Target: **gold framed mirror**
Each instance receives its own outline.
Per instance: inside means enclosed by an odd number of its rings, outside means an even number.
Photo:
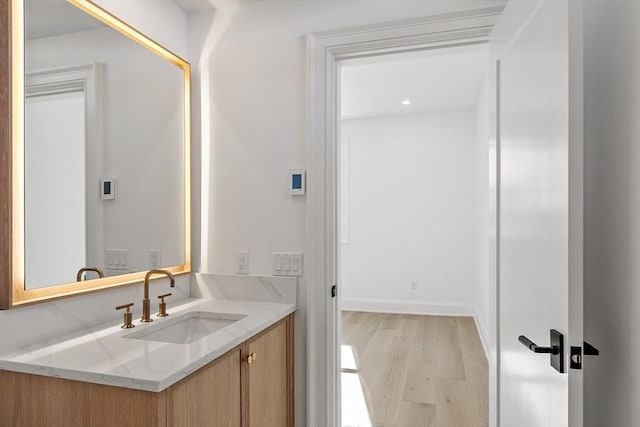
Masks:
[[[77,215],[81,223],[83,217],[89,218],[79,228],[82,232],[78,252],[89,254],[63,272],[60,279],[47,280],[49,267],[36,261],[36,252],[28,249],[44,247],[45,258],[62,253],[58,259],[70,258],[66,253],[71,245],[66,238],[70,233],[64,230],[49,237],[51,244],[34,230],[34,224],[45,215],[31,203],[33,182],[38,181],[28,174],[46,164],[46,159],[35,168],[31,153],[40,151],[27,144],[26,133],[35,134],[32,130],[25,131],[27,111],[31,111],[27,101],[37,91],[26,85],[32,78],[38,88],[61,87],[60,82],[50,83],[45,77],[51,75],[67,75],[91,69],[92,75],[114,75],[115,66],[101,72],[101,60],[92,60],[90,66],[60,68],[60,64],[46,66],[47,72],[30,72],[25,64],[32,63],[25,52],[25,0],[12,0],[0,3],[0,254],[0,310],[140,282],[149,268],[163,268],[175,274],[189,273],[191,264],[190,251],[190,66],[186,61],[138,31],[90,0],[63,0],[94,19],[105,30],[144,48],[140,54],[149,56],[178,70],[176,90],[160,87],[155,92],[162,94],[170,92],[181,101],[160,119],[152,118],[157,123],[164,123],[168,113],[178,124],[171,129],[179,129],[179,135],[170,138],[174,143],[166,153],[164,163],[147,162],[128,158],[130,174],[140,177],[140,182],[132,183],[123,180],[122,199],[137,200],[124,207],[124,201],[118,200],[119,205],[109,197],[117,180],[109,177],[116,166],[101,169],[96,174],[94,166],[83,166],[80,170],[91,170],[94,175],[82,177],[82,200],[97,199],[85,212],[103,210],[105,216],[121,209],[119,220],[115,225],[90,225],[96,220],[84,212]],[[112,235],[147,236],[161,235],[167,227],[177,231],[172,245],[163,240],[164,246],[152,239],[143,242],[149,257],[137,255],[137,263],[124,264],[122,254],[128,250],[114,249],[119,243],[108,240]],[[135,149],[139,155],[147,157],[158,148],[150,143],[137,145],[147,131],[117,126],[114,116],[106,107],[104,114],[112,128],[97,119],[94,127],[117,135],[127,149]],[[95,95],[84,93],[78,98],[95,100],[96,112],[115,98],[105,88],[118,86],[117,81],[108,82],[96,83]],[[168,226],[161,222],[143,230],[140,226],[154,216],[154,204],[139,196],[146,193],[153,194],[158,205],[157,211],[174,211],[176,218]],[[73,281],[83,277],[82,269],[99,268],[111,271],[105,277],[82,281]],[[58,228],[61,220],[83,210],[77,207],[39,227],[44,230]],[[130,99],[126,104],[135,104],[138,110],[135,114],[124,112],[118,106],[111,108],[122,116],[148,115],[143,106]],[[162,263],[159,248],[174,247],[179,248],[176,256],[167,256],[168,263]],[[98,239],[93,235],[86,237],[83,232],[98,228],[104,236]],[[171,167],[173,175],[166,173],[167,158],[178,164]],[[88,248],[87,240],[101,240],[101,246]],[[44,174],[43,182],[53,180],[53,170]],[[87,124],[81,133],[92,136],[91,126]],[[166,133],[164,128],[153,135],[157,141]],[[124,72],[119,80],[135,80]],[[137,86],[147,84],[147,78],[136,81]],[[79,158],[88,159],[88,151],[78,154]],[[165,197],[169,187],[173,189],[173,197]],[[106,148],[99,146],[95,151],[104,154]],[[128,218],[136,216],[138,222],[128,223]],[[44,277],[36,284],[36,272]],[[167,199],[171,201],[169,208],[161,203]],[[79,111],[90,111],[83,103]],[[54,146],[52,152],[61,151],[60,146]],[[162,187],[162,191],[154,190],[155,184]],[[65,172],[69,166],[58,166]],[[122,145],[111,150],[123,150]],[[153,170],[163,170],[154,176]],[[44,128],[39,123],[35,129]],[[131,135],[132,141],[124,141]]]

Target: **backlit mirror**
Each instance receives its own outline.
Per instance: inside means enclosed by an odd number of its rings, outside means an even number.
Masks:
[[[136,31],[88,0],[24,0],[24,6],[14,3],[12,13],[23,15],[24,28],[14,28],[13,35],[23,29],[23,57],[19,64],[14,63],[14,82],[21,76],[23,129],[14,132],[14,165],[22,181],[22,197],[13,201],[22,221],[21,234],[14,244],[14,257],[22,257],[22,271],[13,271],[13,305],[137,281],[150,268],[166,268],[176,273],[189,272],[189,166],[188,103],[189,67],[186,62]]]

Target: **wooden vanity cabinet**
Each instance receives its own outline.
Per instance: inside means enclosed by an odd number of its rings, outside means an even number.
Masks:
[[[88,426],[97,427],[126,426],[173,427],[196,426],[235,427],[294,427],[293,354],[293,313],[164,391],[157,393],[8,371],[0,371],[0,426]]]
[[[176,384],[167,390],[167,426],[266,427],[293,427],[293,314],[250,339],[235,349]]]
[[[208,426],[241,427],[241,365],[240,361],[241,353],[239,349],[235,349],[212,362],[166,390],[166,400],[167,426]]]
[[[241,371],[242,381],[243,415],[242,413],[243,427],[272,427],[293,426],[293,356],[292,347],[288,344],[293,342],[292,328],[288,328],[288,322],[281,322],[249,340],[242,347],[243,358]]]

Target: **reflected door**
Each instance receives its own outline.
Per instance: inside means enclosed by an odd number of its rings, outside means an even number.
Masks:
[[[26,116],[25,137],[28,142],[25,147],[25,260],[25,282],[30,289],[49,286],[53,283],[67,283],[75,279],[69,274],[87,265],[86,232],[85,121],[85,91],[72,91],[61,93],[49,93],[33,95],[26,98],[25,107]]]

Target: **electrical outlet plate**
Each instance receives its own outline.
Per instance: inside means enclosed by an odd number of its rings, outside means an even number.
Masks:
[[[153,269],[160,268],[161,264],[161,251],[156,249],[153,249],[149,250],[149,268]]]
[[[249,253],[245,251],[239,251],[235,253],[235,270],[236,274],[249,274]]]

